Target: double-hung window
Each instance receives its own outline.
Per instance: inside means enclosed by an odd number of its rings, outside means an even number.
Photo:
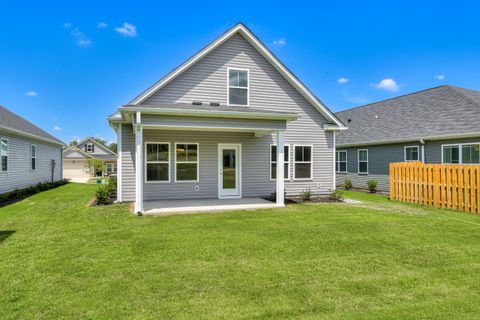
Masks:
[[[275,145],[271,145],[270,148],[270,173],[271,171],[270,179],[272,180],[276,180],[277,168],[277,146]],[[285,144],[284,149],[284,179],[289,181],[290,177],[290,171],[289,150],[289,146]]]
[[[342,150],[340,151],[336,151],[336,163],[335,161],[336,168],[336,172],[339,173],[347,173],[347,152],[346,150]]]
[[[0,171],[6,172],[7,170],[8,172],[8,167],[9,147],[9,141],[6,139],[0,139],[0,148],[1,164]]]
[[[198,182],[199,170],[198,162],[198,158],[199,147],[198,143],[175,143],[176,155],[176,170],[175,181],[186,182]]]
[[[31,170],[34,171],[36,170],[36,146],[32,144],[31,147]]]
[[[169,167],[170,159],[170,143],[146,143],[146,182],[170,182],[170,171]]]
[[[88,143],[87,145],[86,143],[86,152],[90,153],[94,152],[94,148],[92,143]]]
[[[442,148],[442,162],[445,164],[480,164],[480,143],[465,143],[467,144],[443,145]]]
[[[368,174],[368,150],[366,149],[361,149],[363,150],[358,150],[358,173],[361,174]]]
[[[228,68],[228,105],[242,105],[246,106],[249,105],[249,71],[242,69],[232,69]]]
[[[312,156],[313,158],[312,151],[312,146],[299,145],[295,145],[294,160],[294,179],[298,180],[305,179],[312,179],[312,163],[313,165]]]
[[[111,174],[115,173],[116,169],[116,164],[114,163],[107,163],[106,166],[106,170],[107,174]]]
[[[406,162],[419,161],[419,147],[417,146],[408,146],[404,148],[404,159]]]

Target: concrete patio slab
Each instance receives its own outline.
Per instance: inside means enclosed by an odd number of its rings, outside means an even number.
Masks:
[[[160,215],[183,214],[187,214],[203,212],[221,211],[240,210],[250,210],[270,208],[275,208],[277,207],[275,203],[261,198],[244,198],[240,199],[200,199],[178,200],[170,200],[148,201],[144,201],[144,210],[143,215]]]

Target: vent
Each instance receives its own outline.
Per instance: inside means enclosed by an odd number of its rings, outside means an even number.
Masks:
[[[202,102],[200,101],[194,101],[193,100],[192,105],[201,106],[202,104]]]
[[[220,103],[218,102],[210,102],[210,106],[217,107],[221,106],[220,105]]]
[[[349,124],[352,120],[353,119],[348,119],[347,121]]]

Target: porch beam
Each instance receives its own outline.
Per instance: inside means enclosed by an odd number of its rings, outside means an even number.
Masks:
[[[284,168],[284,131],[277,131],[277,153],[276,151],[277,156],[276,189],[276,201],[277,207],[284,207]]]
[[[123,181],[122,160],[123,160],[122,155],[122,151],[123,146],[122,141],[123,134],[122,129],[123,131],[122,123],[118,123],[117,134],[117,201],[121,203],[123,199],[123,192],[122,185]]]
[[[143,149],[143,128],[141,122],[141,113],[137,112],[136,116],[135,133],[135,170],[136,174],[135,203],[135,213],[143,213],[143,165],[142,161]]]

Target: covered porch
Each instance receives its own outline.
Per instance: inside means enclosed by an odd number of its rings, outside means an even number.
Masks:
[[[284,206],[284,136],[288,121],[298,118],[293,114],[254,110],[245,107],[235,108],[196,106],[185,106],[174,108],[150,107],[125,107],[120,110],[130,112],[123,114],[131,121],[135,143],[135,199],[134,212],[141,214],[165,214],[169,212],[196,212],[218,210],[253,209]],[[160,141],[172,151],[168,161],[171,165],[168,180],[161,184],[152,184],[146,181],[146,145],[150,141]],[[175,154],[180,146],[179,141],[195,146],[195,155],[201,159],[197,160],[198,168],[197,178],[189,181],[177,181],[177,172]],[[265,143],[267,136],[277,146],[276,163],[276,181],[270,180],[270,170],[268,157],[256,160],[247,149]],[[251,168],[258,165],[262,174],[262,181],[274,184],[275,188],[267,193],[242,193],[242,179],[249,180],[250,186],[258,173],[259,168]],[[278,195],[275,203],[258,198],[273,191]],[[236,189],[231,187],[232,169],[238,176]],[[267,145],[260,145],[264,157],[270,149]],[[251,169],[243,168],[243,157]],[[212,191],[214,184],[218,184],[218,193]],[[208,141],[202,140],[202,133],[209,136]],[[182,141],[182,136],[195,137]],[[173,190],[183,190],[181,195]],[[207,188],[209,193],[201,197]],[[218,178],[218,183],[213,181]]]

